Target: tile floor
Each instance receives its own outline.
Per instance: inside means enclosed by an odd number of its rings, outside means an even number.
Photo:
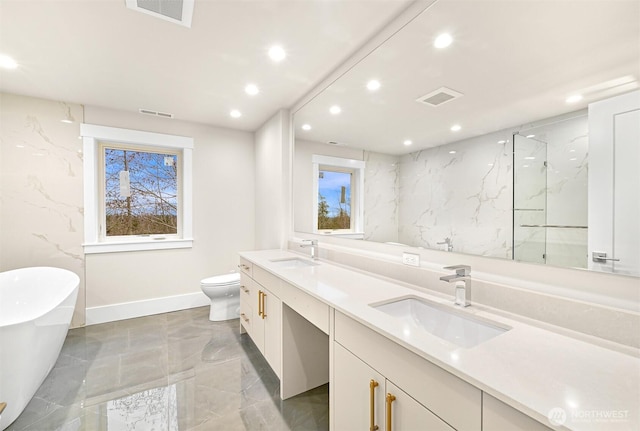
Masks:
[[[279,381],[248,336],[239,334],[239,321],[210,322],[205,307],[70,330],[57,363],[28,406],[6,431],[97,431],[126,431],[283,430],[328,430],[328,384],[285,401],[279,398]]]

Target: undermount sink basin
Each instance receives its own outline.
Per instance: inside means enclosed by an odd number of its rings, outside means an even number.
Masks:
[[[406,297],[371,306],[376,309],[396,318],[408,325],[408,329],[418,328],[461,347],[467,348],[475,346],[497,336],[510,329],[465,315],[465,313],[416,297]]]
[[[304,268],[302,267],[316,266],[319,264],[310,260],[294,257],[296,258],[290,258],[274,259],[269,261],[273,263],[279,268],[285,269]]]

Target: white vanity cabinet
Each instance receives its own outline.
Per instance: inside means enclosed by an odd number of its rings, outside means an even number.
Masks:
[[[282,355],[281,351],[282,329],[282,305],[280,299],[274,292],[278,290],[279,279],[275,278],[275,285],[269,277],[264,277],[265,271],[258,267],[249,267],[252,275],[265,284],[270,285],[270,289],[248,275],[247,271],[243,270],[241,276],[240,299],[240,320],[241,328],[245,329],[278,377],[281,376]]]
[[[497,399],[483,392],[483,431],[501,431],[505,430],[514,431],[552,431],[552,429],[500,401]]]
[[[333,370],[335,430],[356,429],[342,426],[344,419],[344,425],[350,425],[352,421],[362,420],[362,409],[368,410],[368,384],[372,378],[380,385],[374,402],[379,430],[385,430],[386,418],[380,408],[387,409],[386,395],[391,394],[396,398],[390,403],[391,413],[391,429],[399,431],[420,429],[439,430],[480,431],[482,427],[481,420],[482,392],[478,389],[367,327],[336,311],[335,316],[334,366]],[[355,418],[349,417],[349,406],[357,403],[361,406],[353,413]],[[363,397],[362,390],[366,404],[362,407]],[[379,421],[384,417],[385,423]]]
[[[436,431],[453,431],[451,427],[393,383],[346,349],[338,343],[334,343],[333,393],[334,425],[334,430],[358,430],[405,431],[423,430]]]

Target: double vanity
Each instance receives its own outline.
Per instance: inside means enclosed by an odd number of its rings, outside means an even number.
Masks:
[[[454,290],[447,296],[328,262],[309,259],[288,250],[240,252],[241,284],[241,331],[248,333],[280,380],[281,399],[286,399],[329,382],[331,430],[468,430],[501,431],[565,429],[578,430],[640,430],[638,411],[640,399],[638,358],[532,325],[481,306],[454,306]],[[445,281],[454,278],[443,271]]]

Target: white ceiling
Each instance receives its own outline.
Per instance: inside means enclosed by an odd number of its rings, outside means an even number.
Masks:
[[[439,0],[295,114],[296,136],[301,139],[326,143],[333,141],[352,147],[392,154],[403,154],[521,125],[584,108],[588,103],[638,88],[640,77],[640,0],[554,1],[524,0],[515,1]],[[443,86],[462,92],[464,96],[437,107],[421,105],[415,99]],[[455,40],[447,49],[437,50],[432,41],[442,32],[450,32]],[[383,84],[377,92],[371,93],[364,86],[373,77]],[[567,104],[565,99],[573,93],[582,93],[585,97],[580,103]],[[342,106],[341,115],[331,115],[328,108],[335,104]],[[463,128],[457,133],[451,132],[450,127],[457,123]],[[306,123],[313,127],[309,132],[299,128]],[[405,148],[403,140],[413,140],[413,145]]]
[[[410,0],[286,0],[196,0],[191,29],[125,8],[125,0],[0,0],[0,52],[14,58],[21,65],[14,71],[0,70],[0,91],[11,93],[137,112],[139,108],[172,113],[180,119],[250,131],[255,130],[279,109],[289,107],[301,97],[389,21],[409,5]],[[288,51],[288,56],[282,63],[274,63],[267,56],[267,49],[278,42]],[[256,97],[244,93],[245,84],[252,82],[258,85],[261,91]],[[230,109],[239,109],[244,115],[235,120],[229,116]]]

